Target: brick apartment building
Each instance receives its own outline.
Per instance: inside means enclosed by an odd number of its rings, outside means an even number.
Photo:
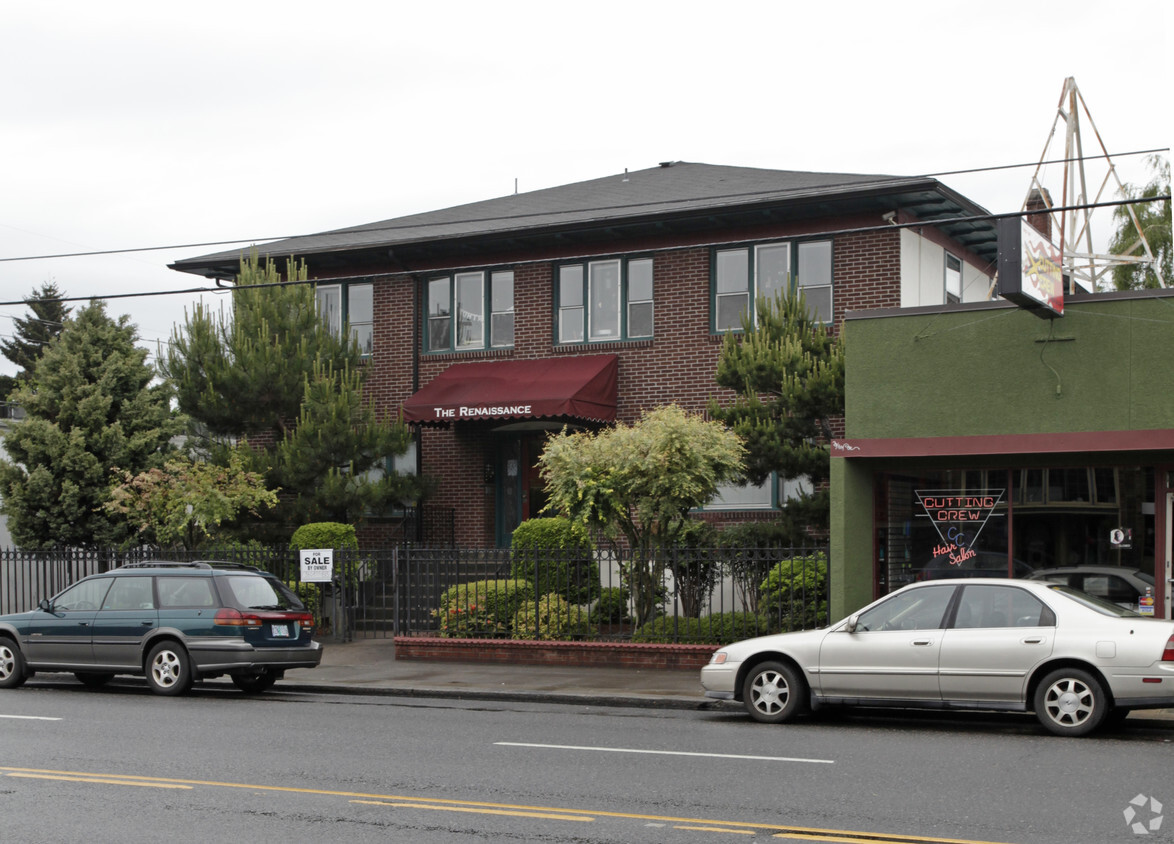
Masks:
[[[837,330],[848,311],[987,300],[997,254],[996,230],[983,209],[931,178],[794,172],[665,161],[658,167],[271,243],[257,251],[282,263],[290,256],[306,260],[326,320],[355,332],[370,359],[369,394],[379,407],[402,412],[418,431],[414,449],[397,469],[423,473],[436,481],[429,504],[454,510],[456,541],[463,546],[504,545],[519,521],[537,515],[545,501],[535,464],[546,434],[565,425],[588,427],[637,419],[641,411],[670,402],[701,412],[711,396],[729,398],[713,381],[723,333],[741,330],[740,319],[755,297],[803,288],[810,305]],[[729,519],[756,518],[781,505],[779,483],[728,490],[708,508]],[[239,251],[178,261],[173,269],[232,280],[239,269]]]

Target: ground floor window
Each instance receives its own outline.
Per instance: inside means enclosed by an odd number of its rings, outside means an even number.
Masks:
[[[982,576],[1040,577],[1064,582],[1121,603],[1135,605],[1148,584],[1152,591],[1155,551],[1155,475],[1152,467],[1027,466],[1007,468],[924,469],[880,474],[875,490],[875,567],[880,595],[911,582],[949,577]]]

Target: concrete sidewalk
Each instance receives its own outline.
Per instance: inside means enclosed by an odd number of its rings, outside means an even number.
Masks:
[[[697,670],[659,670],[624,668],[572,667],[410,660],[395,660],[393,639],[367,639],[344,643],[325,643],[322,663],[315,669],[291,669],[275,687],[310,691],[408,695],[413,696],[554,701],[589,705],[642,706],[697,709],[725,707],[732,705],[704,697]]]
[[[363,639],[347,643],[326,643],[322,662],[318,668],[289,670],[276,689],[325,693],[367,694],[551,702],[601,706],[628,706],[702,710],[738,711],[742,704],[704,698],[697,670],[659,670],[624,668],[570,667],[405,660],[394,659],[394,641],[390,639]],[[1174,709],[1141,710],[1130,715],[1130,721],[1144,721],[1153,727],[1174,729]]]

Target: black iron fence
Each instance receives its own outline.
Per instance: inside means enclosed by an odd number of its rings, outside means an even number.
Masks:
[[[773,632],[811,628],[827,624],[830,589],[826,548],[679,548],[644,558],[627,549],[515,552],[508,549],[470,549],[399,546],[385,549],[335,550],[332,579],[322,583],[302,582],[298,552],[280,548],[231,548],[186,552],[118,551],[71,551],[48,554],[0,550],[0,612],[26,611],[80,577],[128,563],[162,558],[181,561],[218,560],[250,565],[272,573],[290,585],[315,614],[319,635],[337,640],[404,635],[461,638],[505,638],[720,643]]]

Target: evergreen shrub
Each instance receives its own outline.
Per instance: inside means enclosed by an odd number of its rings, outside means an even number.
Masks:
[[[813,629],[828,624],[828,604],[827,583],[828,563],[826,553],[816,552],[808,555],[788,558],[780,561],[771,569],[761,586],[762,595],[760,609],[765,615],[773,630],[782,631]]]
[[[662,616],[640,627],[631,638],[634,643],[724,644],[750,638],[768,633],[766,621],[752,612],[727,612],[698,618]]]
[[[564,517],[549,517],[525,520],[516,528],[512,536],[511,547],[512,552],[511,577],[527,581],[532,585],[532,597],[553,593],[561,596],[572,604],[585,604],[597,599],[601,588],[601,578],[588,535],[582,526]]]
[[[602,589],[599,598],[592,609],[590,615],[590,621],[594,624],[615,624],[631,622],[631,598],[628,589],[621,587],[608,587]]]

